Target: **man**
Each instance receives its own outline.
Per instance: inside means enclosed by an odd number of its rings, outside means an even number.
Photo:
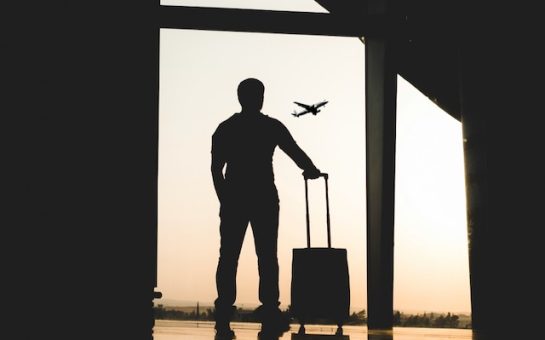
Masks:
[[[279,308],[279,290],[278,286],[279,274],[277,251],[279,204],[278,194],[274,181],[272,158],[276,146],[283,150],[303,171],[306,178],[317,178],[320,173],[311,160],[296,143],[287,129],[281,122],[260,112],[263,104],[264,86],[262,82],[253,78],[248,78],[240,83],[237,91],[242,110],[221,123],[212,136],[212,156],[211,169],[215,190],[221,205],[220,212],[220,235],[221,239],[220,254],[216,276],[216,281],[218,296],[215,301],[216,339],[230,339],[235,336],[229,324],[235,308],[234,303],[236,299],[236,274],[240,252],[248,223],[252,226],[258,262],[259,279],[259,298],[262,305],[258,308],[262,324],[261,334],[281,333],[289,329],[289,320],[283,316]],[[222,172],[226,165],[225,176]]]

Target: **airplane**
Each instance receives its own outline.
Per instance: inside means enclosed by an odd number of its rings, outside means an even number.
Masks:
[[[327,101],[323,101],[317,104],[309,105],[297,102],[293,102],[296,104],[304,108],[304,111],[298,112],[294,111],[292,114],[293,116],[298,117],[300,116],[308,113],[312,113],[313,115],[317,115],[317,113],[321,111],[320,107],[324,106],[329,102]]]

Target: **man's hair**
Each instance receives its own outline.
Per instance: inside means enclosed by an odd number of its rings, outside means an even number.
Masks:
[[[248,78],[239,83],[237,91],[238,97],[240,103],[243,108],[255,109],[260,110],[262,106],[263,102],[264,90],[264,84],[260,80],[253,78]]]

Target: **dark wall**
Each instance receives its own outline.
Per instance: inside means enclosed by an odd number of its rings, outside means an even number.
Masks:
[[[157,150],[158,33],[153,12],[159,1],[128,2],[123,5],[109,0],[83,3],[76,2],[33,4],[27,3],[6,13],[15,18],[3,50],[6,57],[4,79],[8,86],[6,100],[11,109],[3,112],[10,117],[7,159],[9,190],[3,190],[9,200],[7,212],[13,221],[2,225],[10,248],[6,255],[8,274],[3,276],[9,287],[10,325],[24,339],[76,338],[113,339],[145,339],[151,332],[151,308],[155,269]]]
[[[535,82],[538,72],[537,46],[531,20],[524,23],[514,21],[506,22],[505,18],[516,18],[516,9],[506,7],[500,16],[489,8],[472,6],[465,9],[463,35],[460,41],[461,103],[465,155],[472,307],[474,329],[495,339],[512,338],[537,338],[541,332],[537,328],[539,321],[535,310],[542,306],[541,279],[544,255],[541,233],[544,225],[542,213],[543,209],[543,129],[539,122],[542,109],[542,94],[538,93]]]
[[[18,332],[14,338],[33,339],[65,338],[122,339],[146,339],[150,333],[152,291],[154,286],[156,230],[158,30],[154,22],[155,1],[126,2],[96,1],[83,4],[78,2],[23,4],[5,11],[9,18],[3,46],[4,115],[5,119],[4,186],[3,261],[3,281],[9,329]],[[460,96],[465,138],[473,324],[478,330],[531,332],[538,323],[534,309],[542,306],[541,281],[544,254],[541,234],[543,195],[541,104],[538,41],[533,34],[538,31],[530,18],[521,24],[512,20],[517,16],[507,8],[497,15],[495,6],[476,8],[470,4],[462,9],[460,20]]]

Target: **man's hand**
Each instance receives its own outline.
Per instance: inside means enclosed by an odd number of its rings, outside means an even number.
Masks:
[[[320,177],[321,173],[321,171],[317,168],[313,168],[315,169],[305,170],[303,173],[304,178],[307,179],[315,179]]]

